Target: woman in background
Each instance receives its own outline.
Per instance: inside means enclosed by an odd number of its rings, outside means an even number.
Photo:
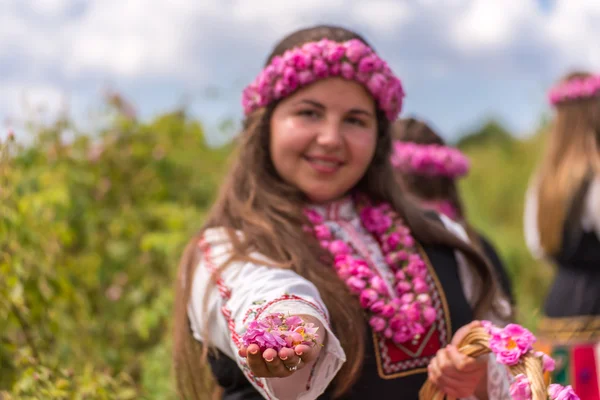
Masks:
[[[525,235],[528,246],[535,257],[548,259],[559,268],[544,305],[544,317],[540,326],[540,336],[546,339],[554,347],[553,355],[557,360],[557,367],[552,378],[558,383],[569,382],[582,399],[600,400],[599,382],[600,378],[600,213],[600,155],[599,150],[600,124],[600,76],[577,71],[566,76],[550,92],[549,99],[556,111],[552,128],[549,135],[545,154],[527,192],[524,220]]]
[[[486,255],[495,269],[499,285],[510,300],[514,304],[511,281],[503,264],[494,247],[487,238],[473,228],[467,221],[465,217],[464,207],[457,188],[456,180],[466,175],[469,169],[469,161],[458,149],[447,146],[443,139],[426,122],[413,118],[405,118],[394,122],[392,135],[394,140],[391,161],[395,168],[397,178],[405,192],[410,194],[414,197],[421,207],[435,212],[461,224],[467,233],[469,240]]]

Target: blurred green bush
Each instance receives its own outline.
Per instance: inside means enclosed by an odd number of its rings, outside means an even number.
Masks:
[[[0,391],[7,399],[175,399],[170,364],[170,323],[174,279],[179,255],[186,241],[202,223],[203,215],[213,199],[231,147],[208,148],[200,124],[179,111],[165,114],[147,123],[138,122],[115,96],[106,127],[99,132],[77,132],[67,140],[64,132],[74,132],[69,119],[61,119],[51,126],[34,126],[35,142],[25,148],[11,141],[1,144],[0,171]],[[461,187],[471,221],[495,242],[509,268],[521,308],[520,321],[533,328],[539,305],[550,277],[550,270],[533,262],[523,244],[522,227],[523,195],[540,146],[540,134],[519,142],[493,122],[466,136],[459,144],[471,158],[474,168]]]

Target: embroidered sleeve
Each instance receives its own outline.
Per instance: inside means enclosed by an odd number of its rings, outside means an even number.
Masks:
[[[208,230],[200,246],[202,257],[193,279],[192,293],[188,311],[194,337],[199,341],[207,332],[211,343],[236,362],[248,379],[265,399],[297,399],[312,400],[322,394],[341,367],[346,358],[339,342],[330,329],[328,313],[315,286],[311,283],[290,270],[276,269],[253,263],[232,263],[218,276],[213,276],[213,272],[228,259],[230,245],[224,231]],[[304,368],[288,378],[255,378],[243,359],[237,353],[241,339],[248,323],[262,315],[273,312],[281,312],[296,315],[308,315],[315,318],[325,327],[327,338],[318,361],[310,368]],[[215,284],[208,284],[212,280],[216,280]],[[260,260],[260,255],[252,255]]]
[[[542,259],[545,255],[540,243],[537,218],[538,214],[538,208],[537,185],[530,185],[526,193],[524,215],[524,232],[526,244],[533,256],[538,259]]]

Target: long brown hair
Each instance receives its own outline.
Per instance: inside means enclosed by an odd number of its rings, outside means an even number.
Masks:
[[[600,156],[599,152],[600,136],[600,95],[596,97],[572,100],[559,103],[556,107],[556,115],[547,142],[544,156],[541,162],[537,177],[538,187],[538,208],[537,223],[541,247],[549,256],[557,253],[561,247],[564,224],[575,195],[582,186],[585,178],[590,173],[600,173]],[[564,77],[561,82],[584,78],[592,75],[586,72],[573,72]]]
[[[308,222],[302,212],[306,199],[298,189],[284,182],[278,175],[271,160],[269,147],[270,119],[276,103],[250,114],[245,121],[232,167],[210,212],[203,228],[226,227],[233,246],[232,260],[248,260],[252,250],[268,257],[276,268],[288,268],[310,281],[316,286],[330,314],[332,327],[335,332],[353,332],[338,337],[348,359],[334,381],[336,397],[347,391],[359,375],[364,356],[366,335],[363,312],[356,299],[330,267],[331,262],[316,240],[306,236],[301,227]],[[386,201],[392,204],[405,219],[419,241],[446,245],[461,250],[477,269],[482,288],[475,310],[477,316],[489,309],[494,286],[489,267],[480,252],[449,232],[441,225],[430,220],[415,206],[406,200],[396,188],[393,172],[388,160],[391,144],[388,121],[382,112],[378,112],[378,142],[374,157],[364,177],[354,188],[367,194],[375,201]],[[192,276],[199,259],[197,246],[201,233],[190,242],[181,260],[176,291],[173,358],[179,394],[185,398],[199,399],[199,395],[210,391],[210,383],[199,378],[201,371],[206,370],[206,354],[209,337],[203,345],[192,337],[187,312],[190,297]],[[320,26],[293,32],[276,46],[269,59],[301,44],[326,38],[340,42],[355,39],[368,43],[355,33],[339,27]],[[234,233],[237,229],[245,234],[240,240]]]

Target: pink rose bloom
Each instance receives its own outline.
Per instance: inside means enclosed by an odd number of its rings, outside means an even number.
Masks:
[[[565,387],[558,384],[551,384],[548,388],[548,393],[551,400],[580,400],[579,396],[575,393],[573,389],[570,385]]]
[[[411,289],[411,284],[405,281],[402,281],[397,283],[396,288],[398,295],[402,295],[407,292]]]
[[[392,232],[386,239],[386,243],[389,248],[392,249],[396,248],[400,243],[401,238],[399,234],[396,232]]]
[[[393,305],[389,304],[387,304],[382,308],[381,315],[386,318],[391,318],[396,313],[396,309]]]
[[[363,308],[368,308],[379,299],[379,296],[377,292],[373,289],[364,289],[360,294],[359,299],[360,303]]]
[[[317,239],[322,240],[326,240],[331,239],[331,233],[329,229],[326,225],[316,225],[314,228],[315,235]]]
[[[311,56],[301,51],[295,51],[292,56],[293,66],[296,70],[300,71],[308,69],[311,64],[312,60]]]
[[[436,320],[437,314],[436,309],[430,306],[425,306],[422,311],[424,320],[425,321],[427,326],[429,326]]]
[[[330,70],[329,68],[330,76],[340,76],[341,74],[341,65],[340,63],[337,63],[330,65]]]
[[[295,69],[291,67],[286,67],[283,74],[283,80],[284,84],[288,87],[289,92],[293,91],[298,87],[299,81],[297,73]]]
[[[526,329],[519,325],[513,324],[508,324],[504,329],[500,329],[492,333],[490,340],[490,348],[496,355],[498,362],[508,365],[513,365],[517,363],[521,357],[531,349],[531,346],[535,340],[534,336]]]
[[[397,256],[399,260],[404,261],[408,260],[408,254],[405,250],[401,250],[397,252]]]
[[[343,62],[341,65],[341,73],[342,77],[348,80],[352,80],[354,77],[354,72],[355,74],[354,68],[351,64],[347,62]]]
[[[323,50],[322,47],[317,44],[313,42],[308,42],[310,43],[307,43],[302,46],[302,50],[309,56],[314,59],[315,58],[320,58],[322,55]]]
[[[417,295],[417,301],[418,301],[423,304],[427,305],[431,305],[432,301],[431,302],[431,297],[426,293],[422,293]]]
[[[516,341],[517,345],[521,350],[523,354],[533,349],[532,348],[533,344],[536,340],[535,336],[531,332],[525,328],[519,325],[515,324],[508,324],[502,331]]]
[[[358,294],[366,287],[366,282],[359,278],[354,276],[353,276],[346,280],[346,283],[350,289],[353,293]]]
[[[365,57],[361,59],[358,65],[358,71],[361,73],[369,73],[373,72],[376,68],[377,66],[381,66],[381,63],[377,61],[378,57],[374,54]]]
[[[403,326],[400,330],[395,332],[393,338],[394,342],[397,343],[404,343],[409,341],[414,338],[414,334],[410,329],[408,326]]]
[[[402,315],[395,315],[390,319],[389,324],[391,329],[395,332],[401,330],[407,323],[407,322],[406,318]]]
[[[382,295],[388,295],[388,289],[383,279],[379,276],[375,276],[371,278],[370,282],[369,282],[372,288]]]
[[[428,286],[424,279],[420,277],[418,277],[413,280],[413,284],[414,290],[417,293],[426,293],[428,290]]]
[[[402,270],[398,270],[395,274],[396,279],[400,281],[402,281],[406,280],[406,275],[404,271]]]
[[[310,209],[306,209],[304,213],[312,224],[322,224],[323,222],[323,218],[319,213],[314,210]]]
[[[349,246],[343,241],[339,240],[335,240],[331,242],[329,246],[329,250],[332,254],[337,255],[341,255],[350,254],[351,250]]]
[[[481,322],[482,326],[486,331],[487,333],[491,335],[495,332],[499,331],[500,329],[494,326],[491,322],[486,320],[482,320]]]
[[[547,355],[547,354],[538,351],[534,354],[538,357],[542,358],[543,367],[543,371],[546,372],[553,371],[555,368],[555,360]]]
[[[417,322],[418,323],[413,323],[412,326],[411,331],[412,331],[414,335],[421,335],[425,333],[425,329],[422,324]]]
[[[361,218],[364,224],[366,229],[371,233],[376,234],[382,234],[386,232],[391,226],[392,222],[391,218],[383,212],[382,212],[380,208],[374,207],[365,207],[361,212]]]
[[[377,73],[372,76],[367,83],[367,86],[369,90],[373,95],[376,99],[380,98],[381,93],[385,87],[387,80],[384,75]]]
[[[532,345],[535,341],[535,338],[531,332],[517,324],[508,324],[505,328],[492,333],[490,340],[490,348],[496,355],[499,362],[508,365],[513,365],[517,363],[522,356],[532,349]]]
[[[352,39],[346,43],[346,56],[352,63],[356,63],[366,54],[370,51],[369,47],[361,41],[357,39]]]
[[[384,332],[384,338],[385,336],[388,340],[389,339],[393,337],[393,332],[391,328],[386,328]]]
[[[424,278],[427,274],[426,265],[421,261],[410,260],[406,268],[406,272],[412,277],[416,279],[417,278]]]
[[[309,70],[305,70],[298,73],[298,79],[301,85],[305,85],[311,83],[315,81],[315,77],[313,73]]]
[[[383,331],[386,327],[386,320],[380,317],[375,316],[370,319],[369,323],[375,332],[379,332]]]
[[[530,385],[528,378],[523,374],[519,374],[515,377],[515,381],[511,384],[510,389],[510,393],[513,400],[531,400],[532,396]]]
[[[402,244],[403,242],[404,246],[409,247],[409,248],[414,246],[415,245],[415,241],[413,237],[409,235],[407,235],[402,239]]]
[[[328,76],[329,74],[329,68],[325,61],[324,61],[320,59],[317,59],[313,61],[313,71],[316,77],[319,78],[324,78]]]
[[[287,318],[286,317],[285,323],[288,327],[290,330],[294,330],[296,327],[300,326],[303,322],[303,320],[298,316],[291,316]]]
[[[409,304],[413,302],[415,298],[415,295],[412,293],[405,293],[405,294],[401,296],[400,301],[401,304]]]
[[[388,264],[390,266],[396,266],[399,261],[400,261],[397,256],[397,252],[392,252],[384,256],[384,258],[387,265]]]
[[[342,59],[345,54],[346,49],[343,45],[331,44],[325,48],[324,52],[324,56],[326,60],[329,64],[333,64],[337,63]]]
[[[270,64],[274,69],[275,73],[278,75],[282,74],[286,66],[286,62],[284,61],[283,57],[279,56],[275,56],[272,60]]]
[[[374,314],[378,314],[382,313],[385,303],[383,300],[380,300],[371,305],[370,309]]]
[[[287,331],[285,332],[281,332],[285,334],[284,338],[287,347],[292,348],[299,344],[303,343],[303,337],[300,333],[292,331]]]
[[[330,242],[326,240],[321,240],[320,242],[320,246],[325,249],[328,249],[330,245]]]
[[[272,348],[278,351],[280,349],[286,346],[285,339],[281,338],[277,330],[277,326],[281,324],[281,320],[278,314],[274,314],[263,319],[253,321],[248,325],[247,329],[242,338],[243,345],[247,347],[252,344],[255,344],[259,346],[261,352],[268,348]]]
[[[279,98],[283,97],[287,94],[288,86],[284,83],[283,79],[279,79],[276,83],[273,90],[275,98]]]
[[[421,320],[421,313],[419,307],[419,305],[415,303],[410,303],[412,304],[407,304],[402,307],[405,307],[405,313],[408,319],[412,322],[417,322]]]

